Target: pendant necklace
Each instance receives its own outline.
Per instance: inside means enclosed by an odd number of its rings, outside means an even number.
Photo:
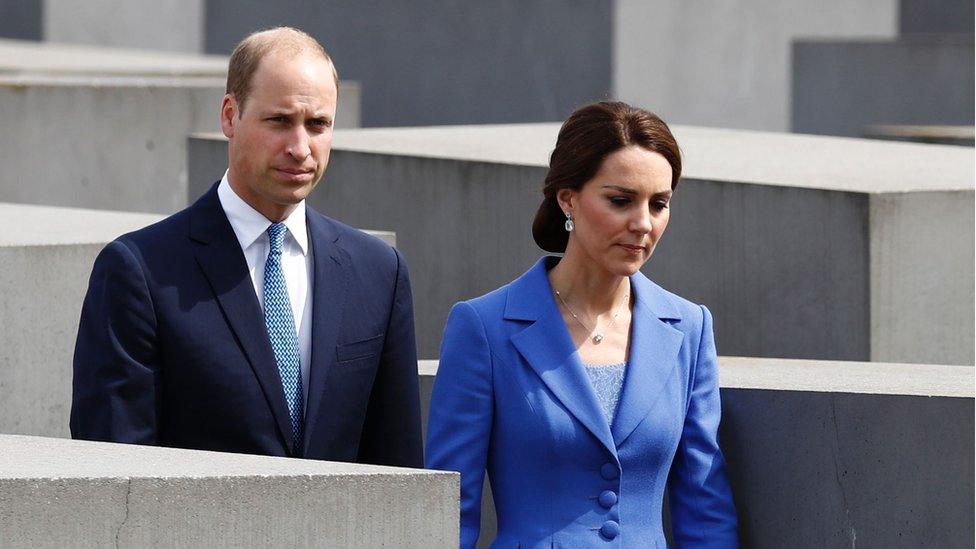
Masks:
[[[597,332],[586,325],[572,309],[563,297],[558,290],[554,290],[557,297],[577,323],[589,333],[593,334],[590,340],[595,344],[600,344],[604,339],[603,333]],[[613,326],[624,306],[629,303],[629,292],[625,294],[622,306],[612,315],[610,320],[605,329],[608,330]],[[597,328],[598,326],[598,317],[597,319]]]

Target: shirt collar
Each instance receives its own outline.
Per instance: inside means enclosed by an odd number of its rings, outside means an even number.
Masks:
[[[244,201],[231,187],[228,180],[228,173],[226,170],[217,190],[219,201],[243,250],[249,247],[266,232],[271,223],[267,218]],[[303,199],[295,209],[283,222],[288,227],[288,232],[299,246],[303,255],[307,255],[308,249],[308,240],[306,222],[306,206]]]

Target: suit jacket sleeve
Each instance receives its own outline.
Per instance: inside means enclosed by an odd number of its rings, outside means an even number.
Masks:
[[[95,262],[83,306],[73,363],[72,404],[70,420],[72,438],[143,444],[156,444],[158,437],[157,413],[158,391],[157,377],[156,320],[144,272],[132,251],[122,241],[113,241],[101,252]]]
[[[437,375],[433,387],[427,433],[426,462],[428,468],[460,472],[460,544],[462,548],[474,547],[479,536],[482,493],[489,442],[493,419],[493,400],[491,370],[491,356],[484,328],[476,312],[468,303],[458,303],[452,310],[445,329]]]
[[[674,540],[678,547],[737,547],[737,517],[727,477],[725,464],[718,442],[718,430],[721,413],[717,360],[711,316],[706,308],[702,307],[703,316],[702,329],[696,363],[692,370],[690,398],[681,437],[669,478],[671,520]]]
[[[394,249],[397,265],[394,295],[380,362],[367,409],[359,447],[358,462],[419,468],[423,466],[419,393],[419,384],[412,297],[408,271],[400,253]]]

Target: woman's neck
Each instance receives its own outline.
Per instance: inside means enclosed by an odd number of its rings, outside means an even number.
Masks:
[[[600,267],[588,258],[582,258],[580,253],[574,253],[575,250],[568,249],[566,255],[549,272],[550,285],[562,298],[570,303],[577,314],[584,314],[591,318],[608,313],[613,309],[620,307],[625,296],[630,293],[629,278],[611,273]]]

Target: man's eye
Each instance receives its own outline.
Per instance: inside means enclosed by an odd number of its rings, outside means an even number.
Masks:
[[[280,123],[288,121],[286,120],[288,119],[284,116],[273,116],[266,119],[272,122]]]

